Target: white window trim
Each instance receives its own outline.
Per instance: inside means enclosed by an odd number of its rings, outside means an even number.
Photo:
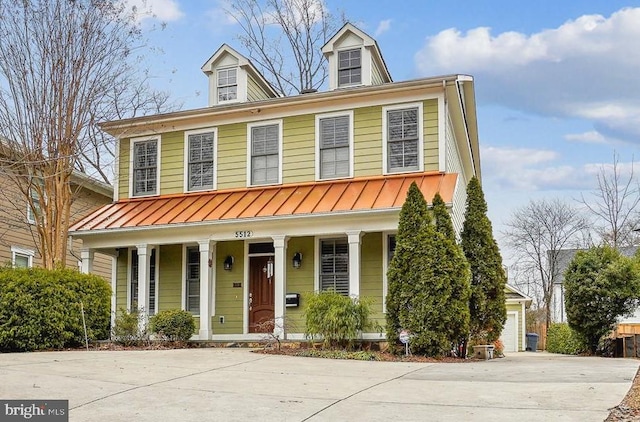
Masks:
[[[382,234],[383,237],[382,242],[382,251],[383,273],[383,279],[382,312],[386,314],[386,300],[388,292],[388,282],[387,273],[390,265],[388,249],[389,249],[389,236],[397,236],[397,231],[383,231]]]
[[[319,293],[322,291],[321,288],[320,278],[321,274],[321,242],[325,240],[338,240],[340,239],[346,241],[349,245],[349,239],[347,233],[336,233],[334,234],[328,234],[320,236],[315,237],[314,272],[314,292]],[[349,274],[349,289],[351,292],[351,274]],[[350,251],[348,248],[348,254]]]
[[[382,107],[382,148],[383,170],[383,174],[387,175],[392,174],[396,174],[422,172],[424,171],[424,121],[423,102],[417,102],[411,103],[396,104]],[[418,169],[399,172],[389,172],[388,165],[388,133],[387,128],[388,124],[387,119],[387,112],[402,109],[407,109],[409,108],[418,108]]]
[[[325,180],[332,180],[348,178],[354,178],[354,114],[353,110],[322,114],[315,115],[315,167],[316,165],[315,173],[316,181]],[[320,136],[320,120],[327,118],[343,117],[346,116],[349,118],[349,173],[347,176],[341,176],[329,178],[322,178],[321,175],[320,150],[320,145],[321,141]]]
[[[335,54],[336,60],[335,70],[336,84],[336,88],[340,89],[345,88],[355,87],[370,84],[365,84],[365,81],[370,81],[371,77],[371,71],[370,66],[365,66],[365,55],[366,57],[366,61],[370,63],[370,57],[367,50],[361,45],[357,45],[353,46],[345,46],[336,50]],[[355,83],[340,85],[340,80],[339,76],[340,68],[340,52],[351,51],[353,50],[360,50],[360,60],[361,62],[360,66],[361,80],[359,83]],[[366,72],[367,79],[365,79],[365,74]]]
[[[129,166],[129,198],[140,198],[158,196],[160,192],[161,158],[161,136],[147,136],[145,137],[131,138],[130,141]],[[158,155],[157,160],[156,183],[157,188],[155,194],[139,195],[134,195],[134,147],[135,143],[140,142],[153,141],[154,139],[157,143],[157,153]]]
[[[218,145],[218,137],[217,128],[214,127],[208,128],[186,131],[184,133],[184,192],[195,192],[213,190],[217,190],[217,177],[218,161],[217,151]],[[213,145],[213,185],[211,189],[207,188],[189,190],[189,136],[192,135],[202,134],[204,133],[213,133],[214,138]]]
[[[282,184],[282,178],[283,170],[282,166],[283,160],[283,121],[281,118],[276,120],[263,121],[248,123],[247,127],[247,187],[262,186],[270,186]],[[259,184],[252,184],[252,147],[251,143],[252,129],[255,127],[268,126],[271,125],[278,125],[278,181],[273,183]]]
[[[30,249],[23,248],[15,246],[11,246],[12,261],[12,267],[15,267],[15,259],[17,255],[26,256],[28,260],[28,268],[32,268],[33,266],[33,259],[35,255],[35,251]]]

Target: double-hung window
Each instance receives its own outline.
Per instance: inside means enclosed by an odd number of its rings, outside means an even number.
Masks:
[[[209,131],[211,132],[187,134],[188,173],[187,175],[188,185],[187,187],[189,191],[212,189],[214,188],[214,157],[215,135],[215,131]]]
[[[280,123],[272,123],[270,124],[258,125],[249,127],[250,145],[250,185],[256,185],[276,184],[280,182]]]
[[[153,195],[157,194],[158,186],[158,153],[159,151],[157,139],[140,141],[133,141],[133,146],[132,151],[133,157],[133,184],[133,196],[138,196]]]
[[[357,49],[346,50],[338,52],[338,86],[347,86],[360,84],[362,79],[361,56],[361,51],[358,47]]]
[[[411,171],[416,171],[420,169],[420,160],[419,156],[421,132],[422,134],[421,125],[420,107],[409,107],[403,108],[385,109],[384,121],[386,128],[384,135],[386,139],[386,172],[393,173]]]
[[[200,296],[200,253],[198,247],[188,247],[186,250],[187,261],[186,266],[186,273],[185,310],[194,314],[199,314]]]
[[[39,195],[35,189],[30,189],[29,192],[31,201],[27,203],[27,221],[31,224],[36,224],[41,221],[42,214],[41,203]]]
[[[231,68],[227,69],[221,69],[217,71],[217,86],[218,102],[220,103],[228,101],[232,101],[237,99],[237,68]]]
[[[32,250],[24,249],[19,247],[11,246],[12,260],[12,266],[15,268],[31,268],[33,265],[33,257],[35,256],[35,252]]]
[[[325,239],[320,242],[321,257],[320,280],[320,291],[332,290],[343,295],[349,296],[349,245],[346,239]]]
[[[317,121],[317,127],[319,166],[319,179],[325,179],[347,177],[351,176],[351,136],[352,114],[347,115],[333,116],[318,116]]]

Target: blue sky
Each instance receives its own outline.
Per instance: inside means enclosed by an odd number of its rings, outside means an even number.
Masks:
[[[640,2],[607,0],[553,1],[455,1],[405,0],[400,1],[324,0],[330,11],[342,10],[348,19],[377,40],[394,81],[456,73],[473,75],[475,79],[483,186],[495,235],[500,245],[504,247],[503,224],[515,209],[524,205],[531,199],[561,197],[570,202],[584,194],[589,199],[600,167],[612,164],[614,152],[618,154],[622,169],[629,169],[640,144]],[[222,0],[146,0],[154,15],[142,21],[151,45],[159,50],[149,58],[155,86],[170,91],[173,98],[182,102],[185,109],[207,106],[207,79],[199,68],[223,42],[243,52],[235,37],[240,29],[224,15]],[[159,22],[166,22],[166,27],[160,31]],[[133,4],[142,0],[127,0]]]

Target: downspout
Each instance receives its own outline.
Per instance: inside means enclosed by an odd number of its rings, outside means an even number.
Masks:
[[[469,133],[468,125],[467,116],[465,105],[463,99],[462,86],[464,81],[460,79],[460,75],[456,80],[456,85],[460,107],[463,117],[465,132],[467,143],[469,150],[474,175],[477,175],[476,166],[475,162],[470,138]]]

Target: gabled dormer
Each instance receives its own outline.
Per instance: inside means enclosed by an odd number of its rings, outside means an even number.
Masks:
[[[278,97],[277,93],[273,88],[247,58],[226,44],[223,44],[201,68],[209,79],[209,106],[246,102]]]
[[[329,64],[329,90],[364,85],[378,85],[393,82],[376,41],[367,34],[348,22],[323,46],[322,51]]]

